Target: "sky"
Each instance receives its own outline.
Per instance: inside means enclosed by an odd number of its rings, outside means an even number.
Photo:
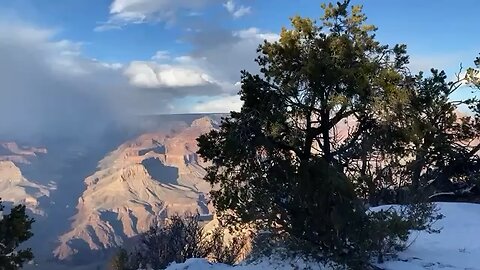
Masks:
[[[0,133],[11,130],[32,134],[46,128],[60,132],[66,126],[75,132],[85,132],[80,128],[86,121],[100,123],[102,119],[121,118],[127,115],[163,113],[220,112],[240,109],[241,103],[236,93],[239,89],[240,70],[258,71],[254,60],[258,44],[265,40],[276,40],[281,27],[289,25],[289,17],[296,15],[320,18],[322,1],[305,0],[92,0],[0,0]],[[480,36],[478,32],[478,15],[480,0],[448,0],[425,1],[403,0],[380,1],[352,0],[352,4],[362,4],[370,22],[378,27],[377,37],[384,44],[406,43],[411,57],[411,69],[417,71],[437,67],[453,74],[458,71],[461,62],[467,68],[480,51]]]

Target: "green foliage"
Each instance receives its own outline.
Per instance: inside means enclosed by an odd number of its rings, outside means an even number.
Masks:
[[[398,252],[403,250],[410,244],[409,235],[411,230],[425,230],[430,233],[436,233],[440,232],[432,226],[443,216],[436,214],[436,205],[423,203],[418,205],[390,206],[384,206],[367,212],[363,221],[355,223],[355,227],[349,228],[351,234],[348,243],[336,252],[326,254],[324,249],[315,242],[283,234],[265,233],[258,234],[253,240],[253,248],[249,260],[267,257],[272,255],[290,258],[295,257],[304,257],[307,261],[316,260],[321,261],[326,265],[330,265],[332,269],[345,269],[345,265],[350,269],[377,269],[369,263],[375,260],[380,263],[395,257]]]
[[[206,160],[212,162],[205,179],[216,188],[211,193],[215,207],[223,219],[232,224],[251,224],[297,242],[306,243],[324,256],[355,269],[366,269],[372,257],[380,257],[401,246],[408,236],[409,229],[428,227],[435,212],[431,205],[421,203],[424,197],[419,188],[432,179],[445,174],[455,156],[462,152],[454,146],[465,135],[455,120],[455,108],[449,100],[450,90],[457,86],[447,83],[443,72],[432,71],[432,77],[411,76],[406,66],[409,62],[405,45],[387,46],[376,41],[374,33],[376,27],[365,23],[366,17],[359,6],[348,8],[349,0],[341,3],[324,5],[324,15],[318,24],[311,19],[296,17],[291,19],[292,29],[283,28],[278,42],[264,42],[258,49],[259,55],[257,59],[262,75],[253,75],[243,70],[240,96],[244,103],[240,112],[234,112],[223,120],[220,128],[198,138],[199,154]],[[380,194],[386,190],[396,191],[403,187],[412,187],[405,197],[407,202],[414,211],[369,214],[365,203],[380,204]],[[435,141],[435,149],[425,143],[431,139]],[[346,132],[341,134],[337,129],[343,125]],[[378,236],[375,232],[381,228],[383,232]],[[440,157],[443,151],[449,152],[446,156]],[[433,152],[425,157],[426,151]]]
[[[137,265],[133,265],[133,264],[128,253],[125,249],[121,248],[117,252],[111,259],[109,263],[108,268],[110,270],[137,270],[138,268],[134,266],[139,266]]]
[[[477,87],[480,87],[480,57],[477,57],[474,62],[476,69],[474,68],[470,68],[467,70],[466,77],[465,79],[470,83]]]
[[[479,114],[475,109],[479,104],[478,98],[459,99],[453,100],[452,95],[462,88],[468,75],[464,77],[458,76],[456,81],[448,81],[445,72],[432,69],[430,74],[427,78],[422,72],[415,76],[406,77],[409,82],[405,87],[409,102],[402,103],[396,111],[390,112],[389,121],[378,128],[377,136],[384,139],[378,141],[376,146],[388,150],[387,152],[394,155],[384,167],[385,175],[393,187],[400,186],[409,187],[410,201],[419,196],[429,196],[437,192],[454,191],[462,187],[470,187],[478,183],[480,174],[479,157],[477,153],[480,149],[478,141],[480,130]],[[468,106],[474,114],[465,114],[460,111]]]
[[[26,215],[26,209],[24,205],[17,205],[12,208],[9,214],[2,214],[0,221],[0,270],[11,270],[20,269],[23,265],[26,262],[33,259],[33,254],[29,248],[19,250],[18,248],[20,244],[26,241],[33,236],[31,229],[34,220]],[[0,213],[3,213],[4,207],[0,200]]]
[[[480,149],[478,145],[472,145],[479,135],[479,121],[469,116],[462,116],[458,109],[460,105],[467,105],[477,103],[473,100],[460,100],[452,101],[452,94],[460,88],[462,81],[448,82],[445,72],[432,69],[430,77],[425,78],[421,72],[416,78],[417,84],[413,89],[410,107],[406,109],[409,113],[407,121],[411,127],[411,146],[410,152],[416,156],[407,165],[412,173],[411,177],[414,188],[436,186],[435,190],[450,190],[454,182],[468,182],[479,175],[478,156],[474,154]]]
[[[394,257],[396,253],[405,249],[407,245],[408,237],[411,230],[425,230],[431,233],[439,233],[438,229],[433,228],[433,224],[443,217],[435,212],[437,212],[435,205],[426,203],[421,204],[392,207],[387,208],[383,207],[377,211],[372,211],[368,213],[369,222],[364,223],[370,227],[358,231],[361,233],[366,233],[366,235],[358,235],[360,241],[362,246],[361,250],[367,250],[370,252],[369,256],[375,257],[379,263],[390,257]],[[357,262],[361,263],[368,258],[359,257]],[[353,255],[362,256],[366,256],[361,251]]]

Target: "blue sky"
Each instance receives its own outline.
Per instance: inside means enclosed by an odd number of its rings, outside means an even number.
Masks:
[[[266,38],[274,40],[281,27],[289,24],[288,18],[294,14],[316,18],[321,17],[320,1],[306,0],[293,1],[289,0],[262,1],[258,0],[32,0],[2,0],[0,7],[0,39],[12,37],[9,47],[4,47],[4,51],[26,47],[17,54],[35,56],[37,69],[52,70],[44,81],[70,80],[59,93],[70,92],[68,83],[72,83],[79,87],[98,89],[88,100],[100,100],[116,110],[130,110],[136,113],[223,111],[239,108],[240,104],[235,94],[238,89],[239,70],[243,69],[256,70],[253,61],[256,45]],[[445,0],[429,1],[400,0],[382,1],[351,0],[353,4],[362,4],[370,22],[379,28],[377,35],[380,41],[387,44],[406,43],[411,54],[412,70],[425,70],[432,66],[446,69],[451,74],[457,71],[460,63],[468,66],[480,51],[480,36],[478,32],[478,13],[480,1],[474,0],[450,1]],[[31,69],[33,65],[22,59],[26,66],[17,70]],[[17,66],[20,62],[11,56]],[[12,70],[10,79],[16,76]]]
[[[251,12],[239,19],[233,19],[225,12],[221,1],[198,8],[198,16],[192,16],[179,12],[176,22],[169,23],[154,21],[141,24],[125,25],[122,30],[117,30],[98,32],[93,31],[100,23],[109,20],[109,10],[112,0],[39,0],[2,0],[0,10],[7,11],[20,19],[40,26],[61,29],[57,37],[86,43],[83,49],[85,55],[107,61],[125,62],[149,57],[159,50],[170,50],[179,54],[188,52],[190,45],[178,42],[188,34],[184,30],[199,21],[232,30],[254,27],[271,32],[278,32],[281,26],[288,24],[288,17],[296,14],[317,18],[320,14],[320,1],[306,0],[293,1],[287,0],[265,1],[253,0],[237,3],[251,7]],[[353,4],[362,4],[370,22],[379,27],[378,38],[387,43],[407,43],[412,54],[428,56],[463,54],[467,55],[480,49],[480,35],[475,35],[478,31],[478,10],[480,10],[480,2],[475,0],[452,1],[448,0],[430,1],[399,0],[389,1],[363,1],[355,0]]]

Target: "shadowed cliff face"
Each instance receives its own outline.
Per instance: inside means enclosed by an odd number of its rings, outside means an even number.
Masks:
[[[38,264],[34,269],[70,269],[72,265],[62,265],[51,261],[52,251],[56,250],[57,257],[72,258],[71,254],[76,253],[75,258],[83,257],[85,261],[77,260],[84,266],[91,263],[107,247],[116,245],[146,229],[156,219],[177,211],[199,211],[207,216],[211,214],[206,195],[210,188],[208,184],[202,180],[205,165],[196,156],[196,137],[212,128],[211,119],[219,122],[221,115],[210,115],[210,119],[195,121],[204,115],[160,115],[139,117],[134,121],[135,125],[106,127],[104,133],[82,140],[59,134],[54,138],[36,138],[31,142],[26,141],[18,142],[7,140],[13,138],[0,138],[0,197],[7,198],[4,194],[13,195],[6,204],[26,203],[36,221],[33,226],[34,236],[26,245],[32,247]],[[75,230],[78,225],[81,229]]]
[[[174,185],[178,185],[177,179],[179,178],[178,172],[178,168],[164,165],[164,163],[158,158],[149,158],[142,161],[141,163],[147,172],[153,179],[157,179],[161,181],[161,183]]]
[[[43,261],[50,256],[57,243],[59,235],[68,229],[70,225],[68,219],[75,214],[75,206],[84,188],[84,180],[96,167],[99,160],[131,135],[113,131],[109,134],[106,133],[90,144],[80,141],[74,140],[59,136],[57,140],[44,140],[42,148],[26,146],[22,143],[6,142],[0,144],[0,149],[4,148],[0,156],[0,160],[11,160],[23,180],[13,189],[1,188],[9,196],[6,196],[0,190],[0,196],[12,204],[25,203],[35,219],[33,226],[34,236],[24,245],[33,248],[36,261]],[[11,171],[2,166],[0,170],[0,187],[4,187],[7,181],[11,180]]]
[[[153,224],[172,213],[197,212],[205,216],[212,216],[212,208],[208,203],[208,193],[211,187],[203,179],[206,164],[201,163],[196,153],[197,149],[196,138],[214,128],[215,124],[212,119],[204,117],[187,124],[177,125],[168,131],[151,132],[143,134],[122,144],[103,158],[98,164],[97,170],[85,179],[84,183],[86,187],[78,200],[75,215],[71,218],[72,222],[69,230],[60,236],[58,245],[54,252],[54,256],[58,259],[81,263],[90,255],[92,251],[101,253],[113,247],[120,245],[127,240],[146,230]]]
[[[46,214],[40,206],[40,200],[49,196],[51,190],[56,188],[53,186],[45,186],[31,181],[23,176],[21,170],[11,161],[0,161],[0,197],[7,205],[20,203],[25,205],[30,212],[32,214],[41,216]]]
[[[20,164],[31,164],[31,161],[42,155],[47,154],[47,149],[43,147],[35,147],[19,145],[15,142],[9,141],[0,142],[0,161],[11,161]]]

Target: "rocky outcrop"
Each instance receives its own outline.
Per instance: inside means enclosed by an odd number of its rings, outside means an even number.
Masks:
[[[85,179],[86,189],[78,200],[77,213],[72,219],[71,230],[59,237],[59,245],[54,251],[55,257],[62,260],[71,258],[81,254],[90,254],[90,250],[99,251],[120,245],[128,239],[146,230],[159,220],[173,213],[198,212],[207,218],[212,216],[212,208],[207,201],[207,195],[211,187],[203,179],[206,165],[196,155],[197,147],[196,138],[212,129],[217,124],[207,117],[203,117],[192,122],[190,126],[178,128],[171,132],[156,132],[144,134],[121,145],[99,162],[97,171]]]
[[[50,193],[50,190],[54,188],[53,186],[48,187],[35,183],[25,178],[22,174],[21,170],[11,161],[0,161],[0,197],[2,201],[14,204],[24,204],[32,212],[39,215],[43,215],[45,211],[39,207],[39,199],[43,197],[48,197]]]
[[[36,157],[40,154],[47,154],[47,148],[38,147],[34,147],[20,146],[14,142],[0,142],[0,161],[10,161],[14,162],[18,164],[30,164],[31,160]]]

